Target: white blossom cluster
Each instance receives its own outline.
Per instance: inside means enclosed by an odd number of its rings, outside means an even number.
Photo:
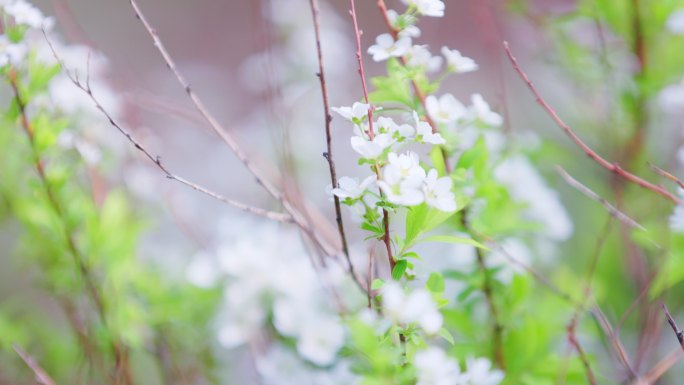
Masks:
[[[504,376],[503,372],[492,368],[491,362],[486,358],[468,358],[466,361],[466,368],[463,372],[458,362],[448,356],[444,351],[437,347],[430,347],[421,351],[416,354],[413,361],[418,373],[418,380],[417,385],[497,385],[503,380]]]
[[[455,196],[451,190],[453,181],[448,177],[438,177],[437,171],[433,169],[426,172],[420,164],[418,155],[411,151],[400,153],[395,152],[400,146],[411,142],[425,144],[437,145],[446,143],[439,133],[433,133],[429,124],[419,119],[417,113],[413,113],[413,124],[398,124],[390,117],[380,117],[374,123],[372,132],[367,120],[371,105],[356,102],[350,107],[332,108],[339,114],[354,125],[355,135],[350,138],[351,147],[358,153],[363,160],[377,167],[380,178],[371,176],[361,181],[347,177],[342,177],[337,188],[331,191],[346,203],[363,213],[366,209],[375,210],[374,204],[380,199],[370,189],[376,186],[385,194],[388,201],[394,204],[405,206],[415,206],[424,202],[440,210],[449,212],[456,210]]]

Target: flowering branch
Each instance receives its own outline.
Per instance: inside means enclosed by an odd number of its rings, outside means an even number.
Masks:
[[[593,150],[578,137],[575,133],[558,115],[555,111],[545,100],[524,71],[520,67],[517,60],[510,49],[508,42],[504,42],[504,49],[515,70],[520,76],[534,95],[537,102],[547,113],[554,121],[586,155],[607,170],[616,174],[628,181],[653,192],[671,201],[677,205],[681,200],[661,186],[652,183],[645,180],[640,177],[625,170],[619,164],[609,162]]]
[[[350,10],[350,15],[353,21],[356,43],[357,47],[356,56],[359,68],[359,73],[361,80],[365,102],[370,105],[368,90],[366,80],[362,56],[361,35],[357,20],[354,0],[350,0],[351,9]],[[386,208],[382,208],[384,233],[383,239],[388,257],[390,268],[390,272],[394,271],[395,263],[396,263],[393,256],[391,244],[390,227],[389,214]],[[368,133],[371,140],[374,138],[373,122],[373,106],[371,105],[368,110],[369,133]],[[379,180],[380,178],[380,169],[376,162],[374,169]],[[384,196],[382,190],[380,190],[380,197]]]

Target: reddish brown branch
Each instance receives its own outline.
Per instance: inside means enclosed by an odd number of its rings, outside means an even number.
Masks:
[[[368,89],[366,80],[362,54],[361,36],[362,32],[359,29],[355,5],[355,0],[350,0],[351,8],[349,12],[353,22],[356,44],[356,57],[359,69],[358,69],[362,85],[364,98],[367,104],[370,104]],[[393,256],[391,241],[389,213],[388,213],[387,209],[383,208],[383,223],[384,231],[383,240],[386,250],[391,273],[394,269],[396,263]],[[369,131],[369,136],[372,140],[374,136],[373,123],[373,107],[371,106],[368,112]],[[378,179],[380,179],[380,167],[376,164],[374,168]],[[382,191],[380,191],[381,198],[383,195]]]
[[[517,60],[510,49],[508,42],[504,42],[504,48],[507,55],[512,64],[515,71],[519,74],[535,97],[537,102],[573,142],[590,158],[607,170],[619,176],[628,181],[653,192],[677,204],[680,203],[680,199],[661,186],[652,183],[645,180],[640,177],[625,170],[619,164],[609,162],[593,150],[578,137],[575,133],[558,115],[555,111],[545,100],[524,71],[520,67]]]
[[[672,329],[675,334],[679,344],[684,351],[684,331],[678,327],[676,322],[670,313],[668,307],[663,303],[661,303],[661,307],[666,317],[668,323]]]
[[[326,150],[324,156],[328,163],[332,186],[338,186],[336,170],[335,164],[333,158],[332,144],[331,125],[332,118],[330,110],[324,66],[319,21],[319,7],[318,0],[310,0],[316,44],[317,56],[319,67],[318,76],[320,83],[325,118]],[[336,221],[337,225],[343,252],[346,258],[349,268],[350,273],[356,282],[356,276],[349,252],[342,216],[340,201],[338,196],[333,194]]]

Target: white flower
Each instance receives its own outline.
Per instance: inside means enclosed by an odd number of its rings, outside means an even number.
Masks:
[[[438,178],[438,174],[435,169],[431,169],[428,173],[423,185],[423,191],[425,198],[425,202],[429,205],[442,211],[449,212],[455,211],[457,207],[456,206],[455,195],[451,192],[452,182],[451,177],[444,177]]]
[[[359,136],[355,136],[351,137],[350,141],[352,148],[364,158],[372,160],[381,156],[385,150],[395,142],[389,134],[376,134],[371,141]]]
[[[426,45],[413,45],[407,54],[407,66],[415,68],[423,68],[429,73],[438,71],[440,69],[443,59],[439,56],[433,56],[428,49]]]
[[[496,369],[492,370],[490,361],[486,358],[478,358],[476,359],[471,357],[466,360],[466,372],[465,374],[469,385],[497,385],[504,379],[504,373],[501,371]]]
[[[391,57],[400,57],[406,54],[411,47],[411,38],[404,36],[395,41],[391,35],[387,33],[379,35],[376,39],[376,44],[369,47],[368,52],[373,56],[373,60],[377,62],[386,60]]]
[[[436,17],[443,17],[444,15],[445,5],[443,1],[439,0],[401,0],[404,4],[415,7],[418,12],[419,13],[425,16]]]
[[[660,93],[658,97],[658,101],[661,107],[665,112],[672,113],[684,113],[684,79],[679,83],[671,85],[664,88]]]
[[[32,28],[40,28],[45,20],[44,16],[40,10],[27,2],[23,0],[18,0],[5,6],[4,7],[4,11],[9,15],[14,18],[15,23],[21,25],[26,25]]]
[[[430,347],[425,350],[418,352],[414,357],[414,365],[417,370],[417,381],[416,385],[465,385],[466,378],[461,372],[458,362],[450,358],[440,348],[434,347]]]
[[[311,319],[300,326],[297,347],[298,352],[306,359],[319,366],[326,366],[333,363],[339,350],[344,344],[344,330],[341,323],[331,317],[319,317],[316,319]]]
[[[345,176],[339,179],[338,184],[339,187],[333,189],[331,193],[342,199],[350,199],[354,200],[360,198],[366,191],[366,190],[376,182],[376,176],[373,175],[366,178],[361,182],[356,178],[347,177]]]
[[[675,208],[672,214],[669,219],[670,229],[675,232],[680,233],[684,233],[684,204],[678,204]],[[678,189],[678,192],[681,198],[684,198],[684,189]]]
[[[399,30],[398,35],[401,37],[408,37],[415,38],[420,36],[421,32],[419,28],[415,25],[416,19],[414,16],[409,14],[401,15],[401,20],[399,15],[396,11],[392,10],[388,10],[387,15],[390,21],[395,28]]]
[[[427,143],[435,145],[445,144],[444,138],[438,133],[433,133],[432,128],[428,122],[422,121],[419,118],[416,112],[414,110],[413,114],[414,120],[416,124],[416,141],[420,143]]]
[[[28,50],[25,44],[17,44],[13,43],[4,35],[0,35],[0,67],[4,66],[11,63],[16,64],[22,61],[26,54]]]
[[[333,107],[332,110],[336,112],[345,119],[356,124],[361,124],[366,118],[370,109],[371,105],[358,102],[356,102],[350,107],[345,106],[339,107]]]
[[[434,334],[438,333],[442,326],[443,318],[432,298],[430,293],[424,289],[416,289],[407,296],[398,284],[391,282],[386,284],[382,291],[383,307],[383,311],[387,317],[396,323],[403,324],[418,323],[423,330],[428,334]]]
[[[387,200],[396,204],[408,206],[414,206],[424,202],[424,197],[421,188],[425,176],[425,172],[419,164],[418,155],[412,152],[400,155],[393,153],[388,153],[388,163],[383,169],[383,179],[378,184],[387,197]]]
[[[452,123],[462,119],[465,117],[467,111],[464,105],[451,94],[445,94],[438,99],[433,95],[429,95],[426,99],[426,109],[429,116],[434,120],[440,123]]]
[[[669,31],[674,34],[684,34],[684,9],[680,9],[673,12],[667,19],[666,26]]]
[[[216,264],[208,254],[204,253],[199,253],[194,256],[191,262],[186,269],[185,276],[188,281],[194,285],[201,288],[209,288],[215,286],[220,277],[220,271],[217,267]]]
[[[408,138],[412,138],[415,134],[415,129],[411,126],[407,124],[399,125],[395,123],[393,119],[386,117],[380,117],[377,121],[375,126],[380,134],[389,134],[392,138],[397,140],[402,141]]]
[[[491,111],[489,104],[484,99],[480,94],[473,94],[471,98],[472,105],[468,109],[468,118],[476,124],[494,127],[500,126],[503,122],[503,118],[495,112]]]
[[[478,66],[474,60],[470,58],[461,55],[461,53],[457,50],[452,50],[445,46],[441,50],[446,60],[449,71],[457,73],[465,73],[475,71],[478,69]]]

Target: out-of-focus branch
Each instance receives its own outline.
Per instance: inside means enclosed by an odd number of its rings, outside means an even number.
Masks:
[[[650,163],[649,162],[649,167],[656,173],[661,176],[676,183],[680,188],[684,189],[684,182],[672,174],[668,172],[663,169],[656,166]]]
[[[652,183],[645,180],[640,177],[625,170],[619,164],[609,162],[597,153],[581,140],[573,130],[562,120],[551,106],[546,102],[525,72],[521,69],[516,58],[513,54],[509,46],[508,42],[504,42],[504,49],[515,70],[523,80],[534,95],[537,102],[573,142],[590,158],[602,167],[628,181],[653,192],[677,204],[681,200],[661,186]]]
[[[12,346],[16,353],[33,372],[34,373],[36,382],[40,385],[56,385],[56,383],[44,369],[38,364],[36,360],[16,344]]]
[[[611,216],[615,218],[630,228],[636,228],[643,231],[647,231],[644,227],[614,206],[613,205],[583,184],[575,179],[561,167],[557,165],[557,171],[566,182],[572,187],[576,189],[591,199],[596,201],[605,207]]]

